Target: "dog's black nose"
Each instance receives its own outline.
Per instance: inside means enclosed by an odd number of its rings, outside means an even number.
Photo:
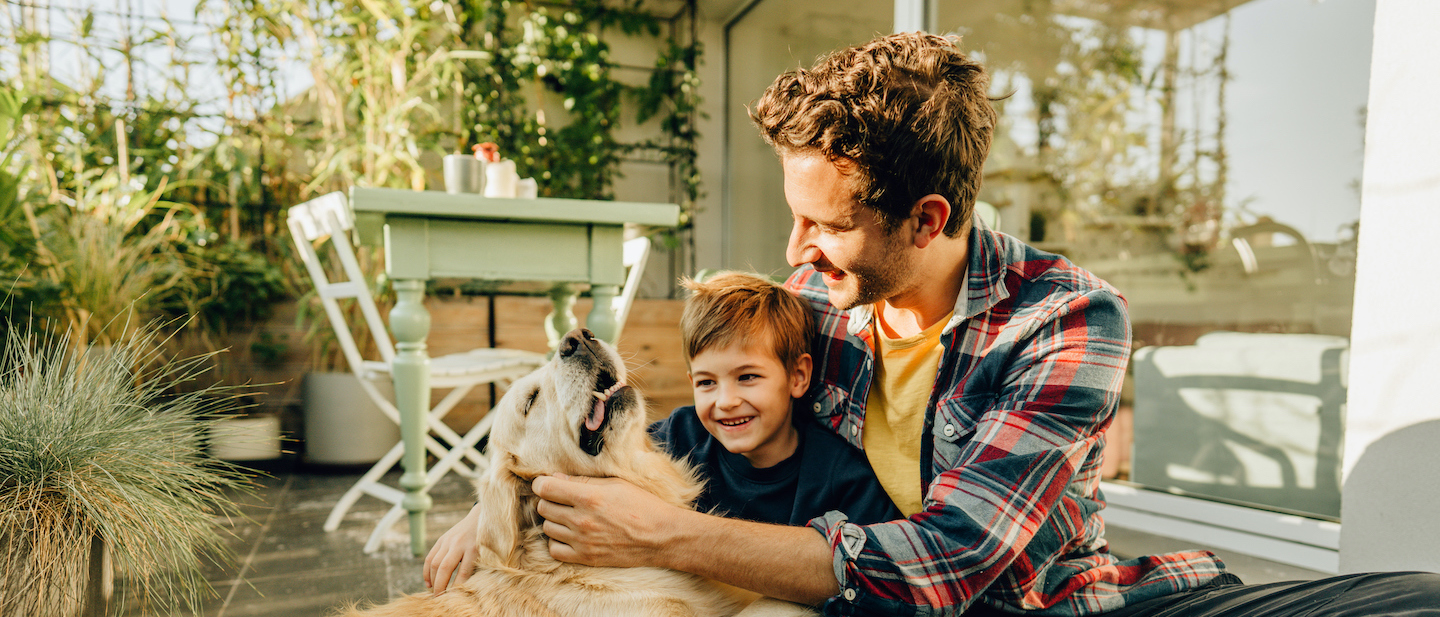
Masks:
[[[563,339],[559,346],[558,350],[561,357],[569,357],[578,351],[586,341],[592,341],[596,340],[592,332],[584,328],[579,328],[568,333]]]

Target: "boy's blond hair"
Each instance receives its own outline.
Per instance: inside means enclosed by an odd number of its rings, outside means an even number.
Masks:
[[[809,353],[813,330],[813,318],[807,302],[770,280],[755,274],[728,271],[716,274],[702,282],[686,278],[681,284],[693,293],[686,301],[680,324],[687,364],[698,354],[708,349],[768,340],[776,357],[787,370],[794,370],[802,354]]]

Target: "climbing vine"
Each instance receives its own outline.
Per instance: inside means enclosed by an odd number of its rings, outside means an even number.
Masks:
[[[593,0],[551,4],[488,0],[467,5],[458,16],[460,44],[486,52],[486,60],[466,64],[460,73],[462,115],[468,122],[457,137],[457,143],[495,142],[505,155],[515,160],[520,175],[536,177],[542,195],[594,199],[613,199],[611,188],[621,162],[628,157],[668,162],[673,170],[675,195],[682,203],[687,224],[701,190],[696,157],[699,46],[679,25],[684,16],[666,18],[643,11],[639,0],[630,0],[620,5]],[[653,67],[622,67],[613,59],[607,37],[617,35],[659,39],[660,46]],[[616,138],[616,130],[629,121],[641,125],[657,120],[661,137],[625,144]],[[650,79],[639,85],[626,83],[614,75],[619,68],[650,68]]]

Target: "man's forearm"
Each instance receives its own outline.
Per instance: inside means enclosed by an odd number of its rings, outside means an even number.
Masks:
[[[665,545],[659,553],[660,565],[703,576],[768,596],[814,606],[839,592],[833,572],[831,549],[825,539],[811,528],[791,527],[724,518],[692,512],[687,512],[676,520]]]

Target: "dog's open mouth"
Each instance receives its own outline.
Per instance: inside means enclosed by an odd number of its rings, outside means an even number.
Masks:
[[[580,428],[580,437],[579,444],[583,451],[592,456],[598,456],[604,445],[604,433],[611,419],[611,407],[617,396],[627,386],[622,382],[618,382],[610,372],[602,369],[597,377],[592,395],[595,399],[590,412],[584,419]]]

